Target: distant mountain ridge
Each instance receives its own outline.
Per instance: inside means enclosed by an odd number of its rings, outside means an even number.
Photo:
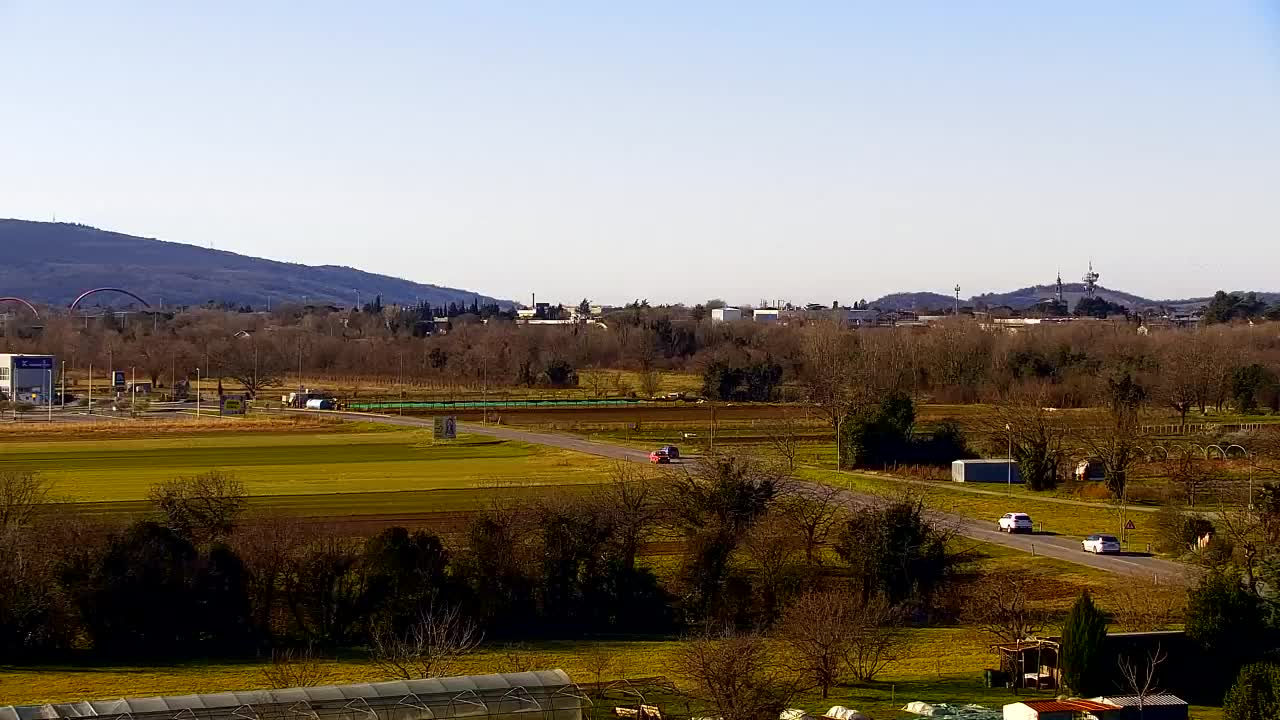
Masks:
[[[248,304],[256,308],[272,303],[302,302],[348,306],[354,303],[357,290],[365,303],[381,293],[384,303],[410,304],[421,300],[439,306],[451,303],[512,303],[464,290],[421,283],[340,266],[313,266],[275,261],[190,245],[128,235],[76,224],[0,219],[0,249],[4,250],[5,262],[0,264],[0,296],[17,296],[39,304],[66,305],[83,291],[101,287],[122,287],[155,305],[201,305],[209,301]]]
[[[1003,293],[987,293],[961,299],[961,305],[969,307],[980,305],[990,307],[1007,306],[1017,310],[1027,310],[1042,301],[1056,298],[1057,285],[1035,285]],[[956,297],[933,292],[900,292],[886,295],[868,304],[886,310],[928,311],[952,308]],[[1211,301],[1211,297],[1164,300],[1155,300],[1097,285],[1095,289],[1096,296],[1133,310],[1155,307],[1165,307],[1179,309],[1201,306]],[[1087,294],[1086,286],[1082,283],[1063,283],[1063,298],[1069,307],[1073,307],[1079,299]],[[1269,303],[1280,302],[1280,292],[1257,292],[1258,297]],[[1249,291],[1233,291],[1245,294]]]

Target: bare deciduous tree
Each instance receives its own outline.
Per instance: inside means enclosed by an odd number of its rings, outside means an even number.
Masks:
[[[806,562],[811,565],[819,564],[818,550],[827,540],[844,515],[839,503],[840,489],[830,485],[814,483],[807,485],[797,485],[791,493],[782,497],[778,504],[780,511],[802,538]]]
[[[828,698],[830,689],[840,683],[847,675],[846,647],[849,639],[848,599],[833,591],[805,593],[783,615],[777,633],[787,648],[793,665],[820,691],[823,699]]]
[[[1062,470],[1061,466],[1065,458],[1065,444],[1067,429],[1059,413],[1048,406],[1049,402],[1046,386],[1035,385],[1007,393],[994,406],[990,421],[985,423],[985,429],[993,440],[993,444],[1003,449],[1006,439],[1012,446],[1013,454],[1024,481],[1033,490],[1051,489],[1056,485]]]
[[[830,689],[848,676],[862,682],[871,682],[891,663],[902,658],[907,639],[901,629],[902,613],[878,596],[864,602],[858,594],[834,590],[810,592],[800,597],[784,614],[776,635],[788,648],[795,664],[826,698]]]
[[[1145,662],[1136,663],[1127,656],[1122,656],[1117,659],[1120,672],[1129,690],[1137,698],[1139,718],[1144,717],[1147,699],[1154,695],[1160,694],[1161,690],[1157,689],[1159,666],[1167,660],[1168,656],[1158,644],[1155,649],[1147,655]]]
[[[0,471],[0,531],[13,527],[24,526],[31,522],[38,510],[39,506],[49,501],[52,486],[38,475],[30,471],[14,470]]]
[[[799,686],[798,678],[785,663],[777,662],[767,641],[759,635],[730,633],[720,637],[705,636],[691,639],[681,644],[675,653],[674,665],[684,681],[684,694],[705,706],[708,713],[724,720],[754,720],[778,716],[796,694]]]
[[[1258,569],[1267,545],[1266,530],[1262,518],[1256,513],[1245,507],[1229,506],[1223,503],[1218,511],[1215,527],[1234,548],[1235,561],[1243,575],[1243,581],[1253,595],[1258,596]]]
[[[771,451],[785,463],[788,471],[794,471],[801,444],[803,440],[803,425],[788,411],[777,419],[770,421],[766,434]]]
[[[639,370],[638,377],[641,390],[645,397],[653,398],[657,396],[661,388],[661,375],[655,370],[651,368]]]
[[[272,652],[271,663],[262,670],[263,679],[271,688],[313,687],[331,683],[332,672],[313,649],[309,647],[304,649],[292,649],[276,650]]]
[[[220,373],[240,383],[251,398],[255,398],[262,389],[281,385],[292,365],[288,357],[272,342],[264,340],[255,335],[247,337],[235,337],[222,344],[216,354],[217,367]]]
[[[1141,422],[1141,415],[1147,396],[1147,391],[1128,374],[1124,373],[1108,380],[1105,395],[1108,412],[1097,418],[1087,427],[1081,428],[1079,435],[1081,441],[1104,465],[1107,485],[1116,498],[1125,498],[1129,470],[1139,459],[1142,452],[1140,446],[1144,438]]]
[[[443,677],[459,674],[461,667],[460,661],[478,647],[484,637],[476,623],[465,617],[457,608],[427,610],[402,636],[386,627],[379,629],[372,634],[372,659],[374,664],[386,673],[405,679]]]
[[[234,550],[244,563],[246,592],[250,600],[251,618],[258,636],[265,638],[274,637],[284,630],[287,607],[283,601],[287,574],[297,552],[307,540],[308,534],[300,520],[295,516],[281,514],[252,517],[236,531],[231,539]]]
[[[1038,579],[1017,572],[987,573],[971,587],[966,599],[964,613],[969,623],[1000,642],[1015,642],[1031,637],[1042,630],[1048,618],[1046,613],[1032,604],[1031,591]]]
[[[601,643],[592,643],[580,656],[584,673],[591,678],[598,694],[606,676],[615,670],[615,654]]]
[[[166,517],[167,525],[177,532],[195,540],[204,540],[228,536],[232,532],[247,500],[247,494],[243,485],[233,474],[218,470],[214,470],[189,477],[176,478],[159,483],[150,490],[148,497]]]
[[[1195,457],[1188,452],[1162,463],[1159,469],[1160,474],[1168,478],[1170,482],[1178,487],[1183,500],[1188,507],[1194,507],[1197,500],[1202,496],[1208,493],[1223,480],[1222,474],[1213,463]]]
[[[846,646],[846,661],[853,677],[860,682],[871,682],[892,663],[904,658],[909,642],[902,630],[903,612],[893,606],[882,596],[876,596],[864,602],[855,594],[851,596],[853,604],[850,619],[852,630]]]
[[[649,531],[658,521],[662,513],[662,506],[658,492],[657,481],[647,467],[629,463],[617,463],[611,470],[608,482],[597,487],[593,499],[598,511],[607,518],[616,530],[615,541],[621,545],[621,554],[625,564],[630,569],[634,568],[639,550]]]
[[[1168,584],[1158,584],[1138,578],[1131,578],[1117,588],[1109,605],[1110,613],[1116,622],[1127,630],[1139,632],[1165,630],[1181,621],[1186,599],[1186,588]]]
[[[809,400],[828,423],[837,437],[837,464],[840,465],[840,425],[854,409],[867,401],[871,396],[869,379],[862,376],[863,364],[856,337],[836,322],[821,322],[807,328],[802,349],[804,365],[800,378]]]
[[[754,524],[743,539],[742,547],[755,573],[753,584],[760,593],[762,604],[761,612],[764,617],[772,618],[799,582],[798,572],[800,568],[799,561],[803,547],[788,519],[771,510]]]

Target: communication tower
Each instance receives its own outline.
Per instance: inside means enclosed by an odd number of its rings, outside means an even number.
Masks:
[[[1090,260],[1088,272],[1084,275],[1083,280],[1087,296],[1093,297],[1095,293],[1099,275],[1096,271],[1095,273]]]

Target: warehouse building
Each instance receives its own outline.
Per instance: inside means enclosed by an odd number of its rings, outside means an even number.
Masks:
[[[711,318],[713,322],[734,322],[742,319],[742,312],[740,308],[732,307],[721,307],[711,309]]]
[[[955,460],[952,464],[952,480],[956,482],[977,483],[1006,483],[1019,484],[1023,482],[1017,462],[1011,459],[998,459],[977,459]]]
[[[20,403],[25,403],[40,406],[51,405],[54,401],[54,378],[55,358],[50,355],[0,354],[0,398]]]

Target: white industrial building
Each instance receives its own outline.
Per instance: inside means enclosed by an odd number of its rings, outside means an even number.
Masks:
[[[727,322],[742,320],[742,314],[740,309],[735,307],[723,307],[721,308],[715,308],[711,310],[711,318],[713,322]]]
[[[42,406],[53,404],[54,399],[54,379],[55,357],[50,355],[0,354],[0,397],[16,402]]]
[[[780,318],[780,311],[775,308],[758,308],[753,311],[752,319],[757,323],[766,324],[773,324],[778,322]]]

